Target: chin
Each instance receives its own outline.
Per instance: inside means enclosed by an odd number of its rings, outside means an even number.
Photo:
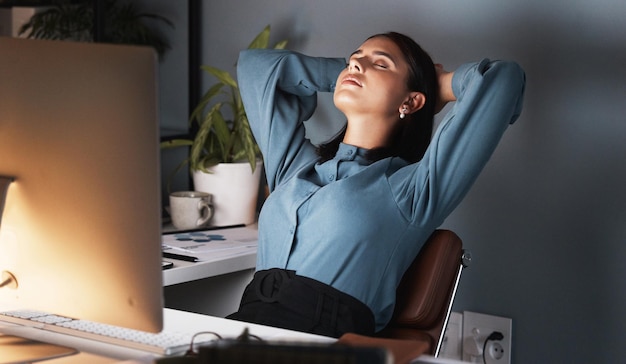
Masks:
[[[345,92],[336,92],[333,97],[333,102],[336,108],[342,112],[342,113],[346,114],[346,112],[357,107],[360,103],[351,95],[349,95]]]

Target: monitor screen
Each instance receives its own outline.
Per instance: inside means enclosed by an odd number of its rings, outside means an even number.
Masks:
[[[162,329],[163,301],[161,261],[161,216],[157,102],[157,58],[153,49],[141,47],[24,39],[0,37],[0,175],[13,178],[7,189],[0,229],[0,271],[12,274],[17,279],[17,287],[8,285],[0,288],[0,306],[22,309],[32,309],[156,333]]]

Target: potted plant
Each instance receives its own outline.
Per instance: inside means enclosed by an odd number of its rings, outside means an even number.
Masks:
[[[119,4],[117,0],[88,0],[82,1],[61,0],[52,2],[51,6],[33,15],[28,22],[22,25],[19,30],[20,35],[24,34],[29,38],[94,42],[94,26],[96,15],[96,8],[102,8],[102,21],[103,19],[101,41],[119,44],[128,44],[152,46],[162,56],[170,46],[167,40],[154,31],[145,24],[144,20],[152,20],[164,23],[173,27],[172,23],[165,17],[154,14],[142,12],[132,3]],[[95,7],[95,1],[103,1],[102,7]]]
[[[212,225],[221,226],[253,223],[256,217],[256,209],[262,165],[261,154],[252,133],[235,78],[227,71],[205,65],[200,68],[218,80],[207,90],[190,116],[190,124],[198,129],[193,138],[169,140],[161,143],[162,148],[190,147],[189,157],[181,163],[177,170],[188,164],[193,180],[195,190],[213,194],[214,215],[211,221]],[[247,49],[268,48],[270,35],[269,24],[251,42]],[[288,41],[284,40],[274,44],[274,49],[284,49]]]

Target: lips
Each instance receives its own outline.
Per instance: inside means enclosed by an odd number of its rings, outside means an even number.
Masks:
[[[343,78],[341,82],[342,84],[353,85],[360,87],[362,87],[362,84],[360,80],[359,80],[355,77],[351,75],[347,75],[347,76]]]

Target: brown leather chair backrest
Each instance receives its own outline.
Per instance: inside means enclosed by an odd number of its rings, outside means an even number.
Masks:
[[[380,332],[379,336],[389,338],[417,340],[429,342],[430,348],[429,353],[434,355],[436,351],[444,327],[447,321],[462,265],[463,248],[461,239],[453,232],[448,230],[436,230],[426,242],[411,265],[405,273],[397,290],[397,300],[394,314],[392,320],[384,330]]]

